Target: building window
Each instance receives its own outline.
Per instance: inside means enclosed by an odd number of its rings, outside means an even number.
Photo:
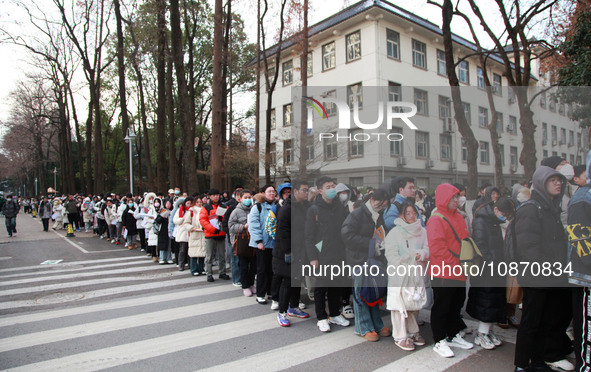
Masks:
[[[575,164],[575,158],[573,154],[570,154],[570,162],[571,164]]]
[[[488,128],[488,110],[487,108],[479,107],[479,127],[484,128]]]
[[[468,124],[469,125],[471,126],[471,107],[470,103],[464,102],[462,102],[465,117]]]
[[[336,139],[336,133],[333,133],[333,137],[323,140],[324,144],[324,159],[327,160],[333,160],[337,158],[338,154],[338,143]]]
[[[547,158],[548,156],[548,151],[547,150],[543,150],[543,158]]]
[[[562,128],[561,127],[560,134],[561,134],[560,141],[560,145],[565,145],[566,143],[566,129]]]
[[[445,52],[441,50],[437,49],[437,72],[438,74],[443,76],[447,76],[446,65]]]
[[[509,87],[508,89],[508,93],[509,97],[508,102],[510,105],[516,102],[516,98],[515,93],[512,87]]]
[[[574,146],[574,133],[571,129],[569,132],[569,137],[568,146],[570,147]]]
[[[292,140],[287,140],[283,142],[284,150],[284,164],[291,164],[293,161],[293,147]]]
[[[551,128],[551,134],[552,146],[555,146],[557,143],[557,127],[553,125]]]
[[[556,112],[556,99],[554,95],[552,94],[550,95],[549,104],[549,110],[552,112]]]
[[[496,130],[498,134],[502,133],[504,130],[504,118],[502,113],[497,113],[497,117]]]
[[[567,159],[567,154],[565,153],[561,153],[561,157],[564,159]]]
[[[516,168],[518,164],[518,148],[514,146],[511,146],[510,149],[510,164],[512,168],[516,169]]]
[[[387,30],[387,56],[393,59],[400,60],[400,35],[398,32],[388,29]]]
[[[403,156],[403,140],[399,141],[390,141],[390,152],[391,156]],[[399,127],[393,127],[390,133],[403,135],[403,128]]]
[[[388,85],[388,100],[391,102],[397,102],[402,100],[401,89],[401,85],[397,83],[393,82],[389,82]]]
[[[313,56],[311,52],[309,52],[307,58],[307,76],[310,77],[313,75]]]
[[[497,95],[502,96],[502,83],[501,76],[497,74],[493,73],[493,88],[492,92]]]
[[[505,148],[503,144],[499,145],[499,150],[501,161],[501,165],[504,166],[505,166]]]
[[[582,163],[582,156],[578,155],[577,158],[577,162],[575,163],[579,165],[584,163]]]
[[[429,133],[425,132],[419,132],[417,131],[415,135],[416,139],[416,157],[419,158],[425,158],[425,159],[429,157]]]
[[[430,188],[429,179],[428,177],[416,177],[416,181],[415,184],[417,189],[420,188],[428,189]]]
[[[275,109],[271,109],[270,115],[271,119],[271,130],[276,129],[276,116]]]
[[[490,163],[489,150],[489,143],[487,142],[481,141],[480,144],[480,163],[483,164],[488,164]]]
[[[517,134],[517,118],[514,116],[509,115],[509,130],[510,134],[515,135]]]
[[[347,100],[349,107],[350,107],[352,111],[356,102],[360,110],[363,106],[362,89],[362,84],[360,83],[359,83],[347,86]]]
[[[362,177],[350,177],[349,180],[349,185],[352,187],[362,187],[364,184],[364,178]]]
[[[558,106],[558,111],[559,115],[564,116],[565,114],[565,107],[563,103],[559,103]]]
[[[284,86],[289,85],[293,83],[293,60],[288,60],[290,61],[285,62],[282,64],[283,76],[283,84]]]
[[[483,69],[481,67],[477,67],[477,84],[478,88],[483,89],[485,89],[485,82]]]
[[[353,33],[346,36],[346,51],[347,63],[361,58],[361,44],[360,31],[358,31]]]
[[[270,146],[269,157],[270,155],[270,163],[272,166],[277,164],[276,149],[276,145],[275,143],[271,143]]]
[[[542,123],[542,144],[545,145],[547,144],[548,140],[548,128],[547,123]]]
[[[333,42],[326,44],[322,46],[322,51],[323,71],[324,71],[335,68],[336,66],[335,42],[333,40]]]
[[[326,112],[327,116],[333,116],[337,114],[337,107],[335,103],[333,102],[325,102],[324,105]],[[336,97],[336,90],[331,90],[333,91],[330,91],[325,94],[327,98],[330,98],[335,99]]]
[[[439,95],[439,118],[442,119],[446,119],[451,117],[451,100],[447,97]]]
[[[577,147],[580,148],[581,146],[582,141],[582,137],[581,133],[577,133]]]
[[[364,142],[362,141],[355,140],[356,136],[361,139],[364,136],[357,136],[363,133],[362,129],[349,130],[349,139],[350,137],[349,146],[349,158],[358,157],[363,157],[364,153]]]
[[[307,135],[305,138],[305,160],[308,161],[313,161],[315,156],[314,140],[314,136],[312,135]]]
[[[443,161],[451,161],[452,159],[452,140],[450,135],[447,135],[443,134],[441,135],[440,136],[440,147],[441,151],[440,158]]]
[[[458,76],[459,81],[466,84],[469,84],[469,63],[466,61],[461,61],[458,66],[459,73]]]
[[[552,154],[552,156],[558,156],[558,153],[555,151],[553,151]]]
[[[417,40],[413,39],[412,41],[413,65],[414,66],[424,69],[427,69],[426,60],[426,44]]]
[[[546,97],[546,92],[543,92],[540,96],[540,107],[544,109],[546,109],[547,106],[546,105],[547,100]]]
[[[283,116],[284,126],[289,126],[293,124],[293,117],[292,104],[288,104],[283,106]]]
[[[461,152],[462,162],[467,162],[468,153],[466,144],[464,138],[462,138],[461,141]]]
[[[427,91],[422,90],[414,88],[414,104],[416,105],[418,114],[427,115],[428,115],[428,96]]]

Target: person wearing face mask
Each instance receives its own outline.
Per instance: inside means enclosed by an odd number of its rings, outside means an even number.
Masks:
[[[253,195],[251,191],[242,189],[235,192],[235,196],[238,203],[230,215],[228,222],[228,228],[230,236],[230,241],[233,246],[238,233],[249,227],[248,218],[250,212],[253,205]],[[256,272],[256,257],[253,253],[252,255],[243,255],[237,256],[239,260],[240,278],[241,286],[244,296],[249,297],[256,293],[254,283]],[[252,247],[254,253],[254,247]]]
[[[343,183],[339,183],[336,187],[337,195],[340,201],[346,209],[347,213],[351,213],[352,212],[354,208],[353,207],[354,203],[351,200],[351,192],[349,188]]]
[[[461,184],[456,183],[452,185],[457,188],[460,192],[458,202],[458,207],[457,211],[464,219],[470,235],[472,234],[472,223],[469,214],[465,211],[466,205],[466,190],[465,186]]]
[[[122,223],[127,231],[127,238],[126,246],[128,249],[132,249],[136,248],[137,228],[137,224],[134,215],[136,209],[136,205],[130,195],[127,199],[127,202],[124,209],[122,213]]]
[[[564,176],[567,181],[571,181],[575,175],[574,167],[563,158],[559,156],[552,156],[542,160],[541,165],[543,166],[547,166],[554,169]],[[562,199],[561,206],[562,204],[562,210],[560,218],[563,225],[566,229],[567,223],[567,207],[570,199],[576,190],[576,187],[567,182]]]
[[[191,275],[196,276],[205,275],[205,262],[206,252],[203,227],[200,225],[199,219],[200,211],[203,205],[201,199],[196,197],[191,208],[192,216],[192,228],[189,234],[188,251],[190,271]]]
[[[408,351],[414,350],[416,346],[422,346],[426,344],[425,340],[420,334],[417,319],[419,311],[426,303],[427,297],[425,286],[425,277],[417,275],[413,276],[410,267],[420,265],[425,268],[429,257],[429,250],[426,232],[419,219],[416,211],[412,203],[404,202],[400,209],[401,213],[395,223],[395,228],[390,231],[386,237],[385,244],[385,256],[390,267],[408,266],[407,276],[391,275],[388,279],[387,309],[391,311],[392,329],[395,344],[402,349]],[[413,297],[409,298],[409,290],[414,290]],[[416,284],[418,289],[414,289]]]
[[[416,191],[414,179],[409,177],[402,177],[397,180],[396,186],[397,188],[397,193],[384,212],[384,218],[385,226],[389,232],[395,225],[394,221],[398,218],[400,205],[401,206],[406,200],[414,204],[415,192]],[[423,220],[417,207],[417,212],[421,221]]]
[[[565,370],[573,370],[574,366],[564,357],[573,350],[566,333],[572,314],[570,289],[566,288],[567,280],[565,276],[536,276],[529,272],[521,273],[517,278],[518,282],[523,289],[523,311],[520,326],[517,334],[514,363],[516,367],[515,371],[548,371],[548,365]],[[566,179],[561,173],[547,166],[541,166],[534,172],[533,181],[532,202],[524,204],[517,210],[515,220],[515,239],[516,243],[515,258],[516,262],[558,263],[565,267],[567,255],[567,238],[560,218],[562,197],[565,191]]]
[[[343,239],[341,235],[341,228],[346,217],[346,212],[344,207],[337,199],[336,185],[335,180],[327,176],[321,176],[316,181],[319,194],[314,202],[307,212],[304,233],[304,241],[310,266],[318,271],[321,265],[342,264],[345,259],[345,252]],[[351,323],[340,314],[340,298],[342,294],[342,287],[337,287],[335,282],[328,276],[317,275],[314,291],[314,300],[318,327],[321,332],[330,332],[330,324],[335,324],[348,327]],[[326,312],[326,303],[328,301],[329,313]],[[350,281],[345,282],[350,285]],[[345,281],[341,279],[340,283]]]
[[[169,236],[168,225],[169,220],[173,206],[172,199],[165,199],[157,210],[158,214],[156,218],[152,229],[158,236],[158,242],[159,264],[173,264],[174,262],[171,255],[171,243],[172,241]]]
[[[192,220],[195,213],[191,210],[193,199],[187,196],[181,204],[174,215],[173,221],[177,228],[175,239],[179,245],[178,262],[179,271],[184,271],[187,261],[189,234],[192,228]]]
[[[147,234],[147,252],[154,262],[159,262],[158,257],[159,257],[157,248],[158,242],[158,236],[154,229],[155,220],[161,207],[161,199],[156,197],[155,193],[150,193],[146,195],[144,202],[144,207],[139,212],[142,219],[142,226]]]
[[[368,259],[370,242],[377,228],[385,229],[383,216],[383,212],[388,203],[388,195],[382,188],[374,191],[369,200],[359,208],[349,214],[343,224],[341,230],[342,238],[345,243],[347,264],[351,266],[356,265],[364,265]],[[371,307],[359,297],[359,293],[362,286],[363,277],[359,275],[353,275],[353,300],[355,323],[355,333],[368,341],[375,342],[381,337],[388,337],[392,334],[390,328],[384,326],[378,305]],[[383,253],[376,258],[386,264]]]
[[[202,207],[199,214],[199,221],[204,231],[206,250],[206,256],[205,261],[207,277],[207,282],[214,282],[213,273],[213,265],[214,257],[217,256],[218,264],[219,279],[230,280],[230,276],[226,275],[225,244],[225,233],[222,229],[222,221],[224,217],[217,214],[218,207],[220,207],[220,193],[218,189],[213,188],[208,191],[210,202]]]
[[[497,337],[492,329],[492,324],[506,321],[506,298],[505,277],[487,275],[475,276],[470,279],[470,286],[466,310],[469,315],[480,321],[477,335],[475,339],[475,344],[489,350],[494,349],[502,344],[501,340]],[[491,200],[477,208],[473,221],[472,236],[480,250],[486,263],[498,264],[505,261],[504,246],[505,248],[501,225],[515,214],[515,206],[511,199],[503,197],[494,202]]]

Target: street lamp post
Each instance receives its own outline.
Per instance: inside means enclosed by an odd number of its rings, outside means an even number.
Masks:
[[[129,174],[130,174],[129,180],[130,184],[130,191],[133,195],[133,161],[132,146],[133,142],[137,136],[136,135],[133,131],[133,128],[128,128],[127,132],[127,136],[123,139],[129,143],[129,162],[130,170]]]
[[[54,176],[54,189],[57,194],[56,174],[57,176],[57,167],[54,167],[54,172],[53,170]]]
[[[35,178],[35,196],[39,195],[38,194],[38,178]]]

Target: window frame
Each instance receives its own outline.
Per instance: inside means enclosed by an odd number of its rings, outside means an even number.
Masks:
[[[447,77],[446,64],[445,53],[442,49],[438,49],[436,50],[437,64],[437,71],[438,75],[442,76]],[[441,68],[443,68],[443,71],[441,71]],[[443,59],[440,58],[443,57]]]
[[[469,69],[469,62],[465,60],[458,62],[458,81],[462,83],[468,85],[470,84]],[[462,79],[462,71],[464,71],[465,76],[465,80]],[[465,68],[461,67],[465,64]]]
[[[427,44],[418,40],[413,38],[411,43],[412,47],[412,62],[413,66],[422,69],[427,70]],[[423,65],[418,64],[418,60],[422,60]]]
[[[386,38],[387,46],[386,50],[387,58],[399,61],[401,60],[400,39],[400,35],[401,34],[396,31],[386,28]],[[392,50],[396,50],[396,52],[397,56],[390,55],[390,45],[392,45]],[[394,40],[390,38],[391,34],[395,36],[397,40]]]
[[[336,43],[333,39],[333,41],[323,44],[321,48],[322,54],[322,71],[328,71],[336,68]],[[326,63],[326,57],[330,58],[331,65],[327,67]],[[331,45],[332,45],[332,51],[328,52],[327,54],[326,49],[326,48]]]
[[[429,149],[429,143],[430,141],[429,136],[429,132],[420,131],[416,131],[415,134],[415,155],[417,159],[428,159],[430,158]],[[421,146],[426,154],[420,155],[419,152],[419,146]],[[418,137],[421,136],[421,139]]]
[[[360,30],[357,30],[345,36],[345,41],[346,49],[345,47],[346,55],[346,63],[352,62],[361,59],[362,55],[361,48],[361,34]],[[351,44],[349,43],[350,41],[350,37],[355,36],[353,35],[357,35],[359,36],[359,40]],[[354,52],[357,52],[358,52],[358,55],[353,58],[349,58],[349,53],[351,48]],[[359,46],[357,51],[354,48],[358,45]]]
[[[293,59],[288,60],[282,63],[282,84],[283,86],[287,86],[293,84],[293,76],[294,78],[293,69]],[[291,63],[291,68],[287,69],[285,68],[287,64]],[[289,80],[286,79],[286,75],[289,76]]]
[[[417,110],[417,114],[425,116],[429,116],[428,99],[428,92],[424,90],[416,88],[415,87],[413,93],[414,99],[413,98],[415,106],[416,104]],[[419,99],[417,95],[418,94],[424,94],[424,101]],[[422,102],[419,106],[419,101]],[[424,110],[420,109],[418,108],[424,108]]]

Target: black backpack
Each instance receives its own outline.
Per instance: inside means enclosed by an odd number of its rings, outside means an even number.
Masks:
[[[517,247],[515,227],[515,222],[516,218],[514,218],[509,224],[506,231],[505,238],[505,262],[508,263],[516,262],[516,257]],[[531,199],[521,204],[520,208],[526,205],[534,205],[537,209],[538,218],[541,219],[542,217],[542,208],[538,201]]]

